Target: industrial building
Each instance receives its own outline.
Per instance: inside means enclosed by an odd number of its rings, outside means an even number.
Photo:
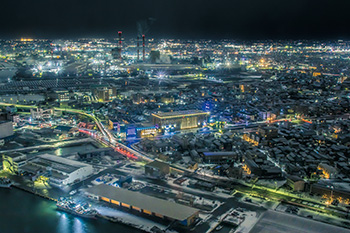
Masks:
[[[294,176],[291,175],[287,176],[287,180],[286,184],[291,190],[296,191],[304,191],[305,189],[305,181],[299,177],[298,176]]]
[[[93,169],[92,165],[87,164],[53,155],[47,154],[37,155],[37,158],[36,158],[20,168],[21,172],[27,172],[33,174],[37,176],[45,176],[49,178],[50,184],[57,186],[61,186],[68,185],[81,180],[93,174]]]
[[[14,135],[13,127],[13,123],[10,121],[0,121],[0,139],[5,139]]]
[[[140,193],[131,191],[125,189],[119,188],[104,184],[101,184],[87,189],[85,190],[89,197],[90,197],[110,203],[120,207],[123,207],[128,209],[137,211],[144,214],[148,216],[154,216],[159,218],[168,220],[173,221],[177,221],[185,226],[189,226],[193,224],[196,219],[199,215],[199,210],[194,208],[157,198]]]
[[[325,196],[333,200],[339,199],[337,200],[349,201],[350,199],[350,186],[348,182],[335,182],[319,181],[319,182],[312,184],[309,192],[315,195]]]
[[[170,172],[170,168],[169,164],[159,161],[155,160],[150,163],[145,165],[145,174],[154,177],[159,177],[157,178],[163,177],[169,174]]]
[[[2,160],[3,170],[8,171],[14,174],[18,173],[18,167],[19,167],[25,164],[27,160],[27,156],[24,154],[19,152],[15,152],[13,153],[7,154],[2,156]]]
[[[153,124],[157,126],[164,131],[171,130],[187,129],[199,127],[206,125],[208,118],[209,113],[203,111],[197,110],[186,110],[186,111],[164,112],[153,113],[152,118]]]

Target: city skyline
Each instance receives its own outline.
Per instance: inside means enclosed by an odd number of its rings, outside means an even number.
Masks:
[[[276,1],[246,0],[166,0],[94,1],[90,0],[32,1],[18,0],[1,3],[0,21],[0,233],[22,232],[91,233],[107,232],[190,233],[278,233],[293,232],[316,233],[350,233],[350,34],[347,17],[350,2],[315,0]]]
[[[187,1],[181,0],[173,1],[163,1],[159,0],[149,1],[134,0],[125,2],[107,1],[69,1],[65,0],[48,5],[45,1],[40,0],[28,2],[20,0],[15,2],[9,1],[2,4],[2,13],[0,17],[2,24],[0,31],[3,38],[31,37],[38,38],[114,37],[120,29],[126,37],[132,38],[138,35],[137,22],[152,19],[147,35],[148,37],[163,38],[197,39],[201,38],[218,39],[349,39],[350,33],[347,29],[346,10],[349,6],[349,2],[340,0],[334,1],[306,1],[298,0],[289,2],[252,0],[248,1],[230,1],[226,0],[216,1]]]

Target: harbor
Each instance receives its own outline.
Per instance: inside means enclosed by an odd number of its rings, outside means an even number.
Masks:
[[[84,198],[78,197],[73,198],[70,194],[51,187],[49,190],[45,189],[35,188],[25,185],[25,183],[16,178],[16,182],[11,182],[13,189],[6,188],[2,188],[0,192],[5,192],[9,196],[13,195],[9,192],[17,193],[26,198],[25,196],[34,196],[43,200],[52,210],[57,212],[59,216],[70,216],[68,218],[79,219],[79,222],[84,221],[102,221],[106,220],[112,224],[117,228],[121,225],[133,229],[133,232],[152,232],[151,230],[156,223],[149,221],[145,221],[139,217],[126,213],[103,207],[98,208],[102,210],[100,214],[95,209],[91,208],[87,202],[81,203],[75,203],[76,198],[80,200]],[[5,211],[4,206],[0,205],[0,211]],[[64,195],[68,197],[59,197],[59,195]],[[71,194],[75,194],[74,192],[70,192]],[[125,216],[129,216],[126,219]]]
[[[11,189],[0,189],[0,198],[7,201],[0,203],[0,217],[2,220],[0,223],[1,232],[42,232],[65,233],[73,233],[77,232],[86,233],[111,232],[144,232],[121,223],[112,222],[102,218],[92,219],[83,218],[61,211],[57,211],[55,201],[35,195],[29,193],[14,187]]]
[[[10,188],[12,184],[12,181],[9,179],[5,177],[0,177],[0,188]]]
[[[50,210],[52,221],[64,222],[63,220],[72,224],[84,224],[91,225],[91,223],[102,222],[108,221],[108,232],[112,229],[129,229],[126,231],[141,232],[151,232],[149,229],[153,227],[152,222],[148,224],[147,230],[140,224],[135,224],[135,222],[141,223],[141,218],[135,217],[127,219],[117,217],[113,211],[109,211],[107,215],[100,214],[93,210],[83,205],[74,205],[75,199],[70,198],[82,187],[87,187],[86,184],[97,177],[102,166],[94,167],[92,174],[80,181],[76,180],[72,185],[65,187],[58,187],[49,183],[40,176],[33,178],[25,172],[15,174],[10,170],[0,172],[0,192],[7,192],[3,194],[12,197],[12,192],[21,196],[20,199],[35,198],[36,201],[44,204],[50,206]],[[2,153],[9,158],[15,159],[14,154],[18,157],[25,153],[28,161],[32,161],[39,157],[47,154],[56,156],[60,158],[75,158],[82,151],[95,151],[104,150],[102,145],[90,138],[78,138],[64,141],[58,145],[57,142],[46,142],[43,144],[37,143],[30,147],[20,147],[16,149],[12,146],[3,148]],[[88,226],[86,231],[83,230],[79,232],[95,232],[93,227]],[[0,211],[5,212],[7,207],[4,202],[0,207]],[[18,228],[13,232],[26,232],[26,229]],[[70,232],[62,229],[57,229],[57,232]],[[12,232],[10,229],[2,228],[7,232]],[[30,229],[37,229],[35,225]],[[53,212],[57,212],[58,218]],[[69,229],[75,229],[72,225]],[[43,231],[38,229],[35,232]],[[40,215],[39,209],[37,214]],[[80,196],[78,199],[81,200]]]

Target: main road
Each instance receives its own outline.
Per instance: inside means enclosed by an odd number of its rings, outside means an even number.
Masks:
[[[70,113],[83,115],[90,118],[94,121],[102,135],[108,139],[105,143],[127,156],[135,156],[141,158],[146,161],[154,161],[150,157],[143,153],[141,153],[133,149],[128,147],[123,144],[118,142],[114,135],[108,130],[107,130],[98,118],[92,114],[87,113],[82,110],[53,107],[52,109],[58,111],[66,112]],[[32,105],[28,105],[12,104],[0,102],[0,106],[14,106],[18,108],[36,109],[39,107]]]

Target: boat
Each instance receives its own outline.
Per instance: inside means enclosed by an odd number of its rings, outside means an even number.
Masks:
[[[223,227],[223,225],[218,225],[215,229],[216,231],[220,231]]]
[[[9,178],[5,177],[0,177],[0,188],[11,188],[12,182]]]
[[[95,219],[98,214],[98,212],[94,209],[90,208],[89,204],[85,203],[78,203],[73,200],[74,199],[68,198],[59,198],[56,204],[57,209],[80,217],[87,218],[91,218]]]
[[[77,193],[77,190],[74,190],[70,192],[69,195],[71,195],[71,196]]]

